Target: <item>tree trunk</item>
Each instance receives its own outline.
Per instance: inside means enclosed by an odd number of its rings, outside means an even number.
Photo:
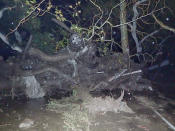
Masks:
[[[125,24],[126,22],[126,1],[120,0],[121,3],[120,8],[120,21],[121,27],[120,25],[121,35],[121,41],[122,49],[124,54],[128,54],[129,56],[129,52],[128,39],[127,24]]]

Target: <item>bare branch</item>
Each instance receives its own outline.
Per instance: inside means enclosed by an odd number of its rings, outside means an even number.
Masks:
[[[2,39],[2,41],[12,48],[12,49],[17,51],[21,53],[22,51],[23,50],[19,47],[15,45],[11,45],[8,40],[8,39],[5,35],[0,32],[0,39]]]
[[[42,0],[41,2],[37,4],[37,5],[27,16],[20,20],[17,26],[9,32],[6,36],[7,37],[11,34],[15,32],[20,26],[30,19],[30,18],[33,14],[40,6],[44,1],[45,3],[45,0]],[[35,17],[37,16],[36,14]]]
[[[159,32],[161,30],[156,30],[151,33],[145,36],[139,43],[140,44],[141,44],[148,38]]]
[[[175,33],[175,29],[164,24],[164,23],[157,19],[155,15],[153,13],[152,15],[155,20],[161,27],[174,33]]]
[[[74,71],[72,75],[72,77],[76,77],[78,74],[77,62],[73,59],[72,60],[68,60],[69,63],[73,65]]]
[[[132,20],[123,24],[113,25],[113,27],[119,27],[123,25],[127,25],[135,21],[143,18],[151,15],[154,13],[164,9],[166,7],[162,7],[162,8],[155,10],[145,15],[143,15],[134,20]],[[111,25],[112,25],[112,24],[111,23]]]
[[[111,77],[108,81],[110,82],[116,79],[117,79],[124,74],[127,70],[128,69],[124,69],[119,73],[118,73]]]
[[[14,7],[6,7],[0,10],[0,20],[3,16],[3,13],[7,10],[11,10],[17,6],[12,6]]]
[[[68,27],[62,22],[54,18],[52,18],[53,23],[54,22],[63,28],[67,31],[72,34],[75,33],[75,32]]]
[[[138,52],[138,54],[142,52],[142,48],[140,43],[139,42],[136,32],[137,27],[137,23],[136,22],[139,15],[138,10],[137,12],[137,7],[144,2],[148,1],[146,0],[142,0],[137,2],[136,2],[133,7],[133,9],[134,15],[132,19],[133,23],[132,21],[133,24],[129,24],[129,25],[131,28],[131,33],[134,40],[136,44],[137,54]]]
[[[101,82],[97,84],[94,88],[91,89],[91,91],[94,91],[100,89],[106,88],[109,84],[107,82],[101,81]]]
[[[101,6],[99,6],[91,0],[89,1],[100,10],[101,14],[100,18],[96,21],[94,25],[92,25],[93,29],[92,27],[92,33],[90,37],[86,39],[85,40],[89,41],[93,38],[96,33],[95,31],[96,29],[100,30],[105,24],[109,24],[112,25],[109,21],[109,20],[111,17],[111,15],[114,9],[118,7],[124,2],[126,1],[124,0],[116,5],[111,9],[109,14],[106,20],[99,26],[96,25],[100,22],[99,21],[103,18],[103,10],[99,7]]]
[[[33,36],[31,34],[29,38],[29,39],[23,52],[23,58],[21,59],[25,59],[25,56],[29,48],[29,47],[31,44]]]
[[[120,76],[125,76],[134,74],[141,73],[142,73],[142,70],[138,70],[136,71],[130,72],[122,75]]]
[[[175,131],[175,126],[173,125],[166,119],[158,112],[154,109],[153,110],[165,123],[174,131]]]
[[[127,71],[127,69],[123,69],[123,71],[121,73],[118,73],[110,78],[108,81],[109,82],[113,81],[113,80],[118,79],[119,77],[121,77],[121,76],[128,76],[128,75],[137,74],[137,73],[142,73],[142,70],[133,71],[133,72],[125,73]],[[125,73],[125,74],[124,73]]]

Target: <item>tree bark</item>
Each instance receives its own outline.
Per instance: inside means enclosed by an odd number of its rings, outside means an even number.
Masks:
[[[126,23],[126,1],[120,0],[121,4],[120,5],[120,21],[121,27],[120,25],[121,35],[121,41],[122,49],[124,54],[128,54],[129,56],[129,52],[128,39],[127,24],[123,24]]]

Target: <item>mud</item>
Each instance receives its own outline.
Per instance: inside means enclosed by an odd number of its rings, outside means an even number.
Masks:
[[[127,100],[127,105],[136,113],[130,113],[118,112],[120,113],[108,112],[104,114],[102,112],[92,116],[91,117],[90,131],[159,131],[171,131],[167,124],[162,121],[159,116],[154,113],[152,109],[156,110],[170,122],[175,125],[175,105],[174,101],[170,99],[168,100],[160,98],[156,99],[151,98],[147,96],[133,96],[132,100]],[[62,113],[56,113],[52,111],[47,110],[46,105],[48,102],[48,100],[43,98],[43,99],[23,101],[7,101],[1,102],[0,107],[1,110],[0,115],[0,131],[17,131],[24,130],[19,128],[19,124],[25,119],[30,119],[34,121],[34,125],[28,129],[24,129],[27,131],[66,131]],[[87,130],[82,130],[85,131]]]

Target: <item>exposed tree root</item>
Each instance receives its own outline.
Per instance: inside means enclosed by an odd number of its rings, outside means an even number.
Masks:
[[[38,57],[42,60],[50,62],[58,62],[58,61],[71,58],[70,54],[68,53],[64,54],[66,53],[62,54],[61,53],[57,55],[53,55],[51,56],[44,53],[38,49],[34,48],[30,48],[29,53],[28,51],[29,55]]]
[[[75,82],[74,81],[70,76],[69,76],[63,73],[56,68],[52,67],[46,67],[35,71],[29,72],[26,73],[25,76],[33,75],[37,75],[45,72],[51,72],[55,73],[64,78],[67,80]]]

